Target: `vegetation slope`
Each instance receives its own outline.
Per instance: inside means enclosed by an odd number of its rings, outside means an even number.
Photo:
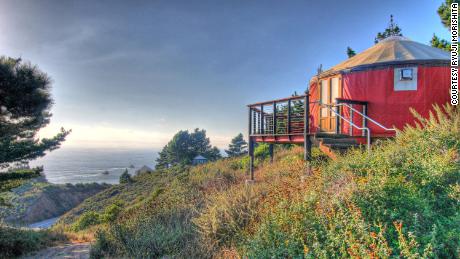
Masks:
[[[418,126],[405,128],[396,138],[376,144],[370,153],[357,149],[339,157],[336,161],[327,160],[316,151],[311,172],[307,171],[307,165],[302,159],[302,148],[279,148],[273,165],[266,160],[266,147],[262,145],[257,148],[257,160],[256,183],[245,185],[247,157],[221,160],[198,167],[174,167],[135,177],[131,183],[110,188],[83,203],[76,209],[68,213],[56,228],[70,232],[95,232],[95,240],[91,254],[94,258],[120,256],[138,258],[174,257],[179,258],[241,257],[254,258],[310,258],[355,257],[454,258],[460,255],[460,112],[450,107],[445,107],[445,112],[435,106],[436,111],[428,120],[417,116]]]

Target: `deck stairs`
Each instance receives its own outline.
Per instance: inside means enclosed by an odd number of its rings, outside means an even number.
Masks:
[[[363,147],[357,141],[356,137],[352,137],[348,135],[343,134],[323,133],[316,133],[313,138],[313,144],[319,147],[319,149],[331,158],[335,160],[337,158],[337,154],[343,154],[348,150],[352,148],[358,148]]]

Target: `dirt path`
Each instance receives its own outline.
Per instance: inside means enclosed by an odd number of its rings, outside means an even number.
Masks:
[[[90,243],[73,243],[71,244],[67,244],[54,247],[47,248],[47,249],[36,252],[21,258],[25,259],[37,259],[35,258],[45,259],[63,258],[67,258],[88,259],[89,257]]]

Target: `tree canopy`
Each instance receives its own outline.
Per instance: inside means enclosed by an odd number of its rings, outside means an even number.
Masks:
[[[437,11],[443,25],[450,31],[451,21],[451,9],[450,7],[452,3],[459,3],[459,1],[457,0],[445,0],[445,2],[441,4]],[[433,34],[433,36],[430,42],[431,46],[442,49],[448,51],[450,51],[451,47],[451,43],[448,41],[444,39],[439,38],[436,34]]]
[[[225,150],[225,151],[229,157],[234,157],[243,155],[247,153],[247,142],[245,141],[242,133],[239,133],[237,136],[232,139],[230,144],[228,150]]]
[[[29,63],[25,63],[20,59],[15,59],[2,56],[0,59],[0,167],[6,167],[13,162],[22,162],[31,160],[45,155],[45,152],[58,148],[65,138],[70,132],[63,129],[56,135],[51,138],[38,139],[37,136],[38,131],[49,123],[52,115],[50,111],[53,101],[51,94],[51,79],[43,72]]]
[[[219,149],[211,146],[209,138],[206,135],[206,130],[197,128],[191,133],[182,130],[175,134],[174,136],[162,150],[159,154],[159,156],[156,160],[156,169],[161,169],[176,165],[189,165],[195,156],[201,155],[207,158],[208,160],[213,161],[221,157]]]
[[[390,15],[390,21],[388,27],[382,32],[378,32],[374,42],[377,43],[384,39],[389,37],[392,36],[403,36],[401,32],[401,30],[398,25],[394,23],[393,16],[394,15]]]

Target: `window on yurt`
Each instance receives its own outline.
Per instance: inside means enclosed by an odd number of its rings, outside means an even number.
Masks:
[[[335,77],[331,79],[331,102],[334,103],[336,102],[336,98],[339,98],[339,78],[337,77]]]
[[[412,91],[417,90],[417,67],[403,67],[399,68],[395,68],[394,71],[394,90],[397,91]]]

